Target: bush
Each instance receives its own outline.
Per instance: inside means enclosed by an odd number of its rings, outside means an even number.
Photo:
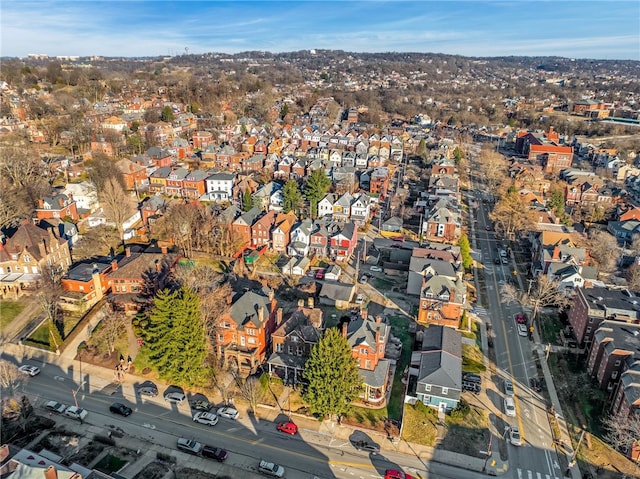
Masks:
[[[457,406],[451,412],[451,417],[455,419],[462,419],[466,417],[470,412],[470,407],[466,400],[461,399]]]

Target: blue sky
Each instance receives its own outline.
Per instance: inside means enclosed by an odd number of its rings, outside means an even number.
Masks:
[[[520,56],[553,55],[579,58],[624,59],[640,60],[640,1],[593,0],[513,1],[348,1],[205,1],[41,1],[3,0],[0,4],[1,56],[25,56],[30,53],[57,55],[150,56],[174,54],[212,52],[235,53],[248,50],[280,52],[308,49],[338,49],[357,52],[428,52],[480,56],[516,55]]]

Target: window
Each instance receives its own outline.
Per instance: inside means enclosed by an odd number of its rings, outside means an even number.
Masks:
[[[293,347],[289,345],[288,348],[288,353],[289,355],[293,355]]]
[[[587,334],[591,333],[592,328],[591,327],[587,327],[586,332]]]
[[[432,385],[428,384],[426,385],[425,386],[425,391],[430,392],[431,390],[431,386]]]
[[[611,377],[612,379],[616,379],[618,375],[618,373],[619,372],[616,371],[612,372]]]
[[[245,336],[243,335],[241,336],[240,337],[240,342],[241,346],[245,346],[246,342],[245,341]]]
[[[361,348],[360,351],[360,353],[366,356],[367,354],[368,356],[368,349],[366,348]]]
[[[24,255],[24,261],[28,263],[32,260],[31,259],[29,255]]]
[[[302,346],[298,346],[296,352],[297,356],[303,356],[304,352],[304,348]]]
[[[256,339],[252,337],[249,337],[248,340],[248,344],[253,345],[257,344],[256,343]]]
[[[619,367],[621,362],[622,361],[619,360],[615,361],[614,366],[618,367],[618,365]]]
[[[224,340],[224,338],[223,334],[218,334],[218,340],[221,344]]]
[[[365,363],[365,369],[370,370],[371,368],[371,360],[366,360]]]
[[[448,393],[448,389],[447,387],[443,387],[442,389],[442,393],[443,395],[447,395]]]
[[[284,350],[284,345],[281,343],[277,343],[276,346],[276,352],[278,353],[282,353]]]
[[[590,324],[593,323],[594,318],[593,317],[589,317],[588,323]]]

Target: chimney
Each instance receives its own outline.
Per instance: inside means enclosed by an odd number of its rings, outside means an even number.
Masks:
[[[162,246],[161,248],[161,252],[162,254],[166,254],[168,253],[168,249],[167,246]]]
[[[39,243],[38,244],[39,253],[41,257],[42,258],[46,258],[47,255],[46,244],[43,239],[43,241]]]
[[[155,263],[156,271],[157,273],[161,273],[162,271],[162,265],[161,263],[157,258],[154,263]]]
[[[7,458],[9,457],[10,453],[9,447],[7,444],[3,444],[0,448],[0,464],[4,463]]]
[[[258,320],[261,325],[264,321],[264,307],[260,306],[258,308]]]
[[[125,254],[127,258],[131,256],[131,252],[130,247],[126,247],[125,250]]]
[[[274,290],[270,288],[268,288],[268,295],[269,301],[273,301],[274,299]]]
[[[307,301],[308,305],[308,308],[313,309],[314,307],[314,300],[313,296],[309,296]]]
[[[118,263],[116,259],[113,259],[111,262],[111,268],[112,272],[117,270],[118,268]]]
[[[58,479],[58,476],[57,471],[53,465],[51,465],[44,471],[44,475],[45,479]]]
[[[560,248],[559,246],[555,246],[553,252],[553,259],[560,259]]]
[[[375,346],[376,352],[377,352],[379,341],[380,343],[380,327],[376,327],[375,336]]]
[[[368,310],[366,309],[362,309],[360,310],[360,314],[362,318],[362,319],[366,321],[368,318]]]
[[[283,308],[278,308],[276,314],[276,326],[278,326],[282,323],[283,313]]]
[[[346,322],[345,321],[342,325],[342,337],[346,339],[347,337],[348,323]]]

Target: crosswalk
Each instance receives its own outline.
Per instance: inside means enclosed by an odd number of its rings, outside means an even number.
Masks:
[[[517,473],[518,479],[560,479],[559,476],[547,474],[529,470],[522,470],[521,468],[517,468]]]
[[[477,306],[473,308],[472,312],[482,319],[487,319],[490,317],[487,310],[483,307],[479,306]]]

